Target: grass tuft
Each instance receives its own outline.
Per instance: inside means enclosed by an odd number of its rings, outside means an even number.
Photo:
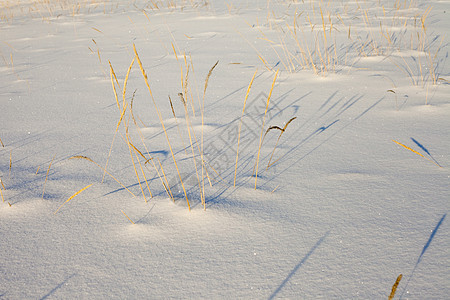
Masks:
[[[148,77],[144,69],[141,61],[137,52],[135,45],[133,43],[134,54],[135,52],[135,57],[138,63],[146,84],[156,111],[160,122],[164,132],[171,154],[175,167],[176,167],[183,190],[185,197],[189,209],[190,211],[190,206],[186,190],[177,164],[174,154],[164,123],[160,112],[158,108],[148,81]]]

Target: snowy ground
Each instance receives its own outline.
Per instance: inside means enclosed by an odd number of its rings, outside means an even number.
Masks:
[[[0,3],[0,181],[0,299],[248,298],[333,299],[387,299],[398,274],[403,274],[394,299],[446,299],[450,293],[450,227],[448,217],[450,194],[450,128],[449,51],[450,2],[442,0],[420,1],[144,1],[12,1]],[[129,65],[135,57],[134,44],[145,71],[179,169],[179,176],[157,112],[137,61],[131,67],[124,102],[121,94]],[[273,128],[265,135],[260,152],[256,190],[254,173],[261,136],[270,126],[282,127],[295,116],[276,143],[281,131]],[[242,115],[244,100],[252,75],[256,74]],[[117,102],[113,91],[109,61],[117,78],[113,80],[118,97]],[[235,187],[234,182],[237,141],[240,145]],[[267,111],[265,107],[277,69],[277,76]],[[99,164],[101,168],[86,159],[68,159],[74,156],[85,156]],[[102,173],[109,156],[107,171],[121,183]],[[202,100],[207,76],[208,80],[202,119]],[[190,206],[189,210],[179,177],[183,180]],[[85,186],[90,186],[66,203],[69,198]],[[188,116],[178,93],[183,92]],[[201,195],[203,181],[205,198],[204,208]]]

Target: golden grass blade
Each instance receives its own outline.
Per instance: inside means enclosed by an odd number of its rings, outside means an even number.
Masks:
[[[81,189],[74,194],[65,201],[54,213],[55,214],[62,208],[64,204],[65,204],[75,197],[82,192],[88,188],[92,186],[92,184],[89,185]]]
[[[0,188],[0,195],[2,199],[3,204],[5,202],[3,194],[1,187]]]
[[[168,184],[166,185],[167,181],[163,168],[158,159],[158,161],[162,171],[163,177],[164,175],[164,181],[154,161],[154,158],[152,158],[146,145],[144,141],[144,138],[136,121],[134,117],[133,110],[131,109],[130,111],[135,125],[140,138],[143,145],[146,150],[148,155],[151,158],[146,158],[144,154],[136,147],[131,143],[130,145],[134,148],[137,153],[139,154],[145,159],[144,166],[150,161],[151,161],[153,166],[156,171],[159,178],[169,197],[170,198],[174,201],[172,194],[172,193]],[[151,192],[147,182],[147,186],[149,190],[151,197],[153,197]],[[144,177],[145,179],[145,174]]]
[[[205,80],[204,91],[204,95],[206,92],[206,90],[208,85],[209,79],[213,71],[218,64],[219,62],[218,60],[211,68],[208,73]]]
[[[258,169],[259,163],[259,159],[262,143],[263,133],[264,131],[265,119],[270,101],[270,100],[275,83],[279,72],[279,70],[277,70],[275,74],[271,88],[269,94],[266,105],[265,112],[263,117],[263,121],[261,131],[259,144],[257,157],[256,161],[255,176],[255,191],[257,186]]]
[[[130,73],[133,65],[135,61],[135,58],[133,58],[132,62],[131,62],[126,74],[126,76],[124,80],[124,84],[122,93],[123,101],[123,105],[125,105],[126,99],[125,94],[126,96],[126,89],[129,76]]]
[[[392,287],[391,293],[390,294],[388,300],[392,300],[394,297],[398,286],[402,278],[402,274],[401,274],[397,277],[396,281]]]
[[[141,61],[138,55],[135,45],[133,43],[133,46],[134,52],[142,73],[146,84],[150,94],[156,111],[160,122],[162,126],[167,141],[169,146],[174,164],[177,170],[186,200],[189,209],[190,211],[190,206],[187,194],[181,175],[179,171],[178,165],[175,158],[173,151],[167,132],[165,128],[164,122],[158,108],[152,92],[148,81],[148,77],[144,69]]]
[[[273,193],[277,190],[280,185],[278,185],[270,192]]]
[[[205,201],[201,183],[197,166],[197,163],[195,157],[195,153],[193,145],[191,132],[195,131],[193,130],[188,111],[186,101],[183,100],[183,94],[181,93],[179,94],[183,102],[185,111],[185,119],[190,143],[190,147],[192,152],[192,157],[194,164],[195,169],[199,187],[199,191],[201,196],[201,202],[205,209]]]
[[[201,105],[201,135],[200,139],[201,149],[199,149],[200,154],[202,163],[202,190],[201,188],[202,199],[205,199],[204,175],[204,171],[206,170],[206,174],[211,186],[211,183],[204,162],[204,116],[205,100],[206,90],[208,85],[209,79],[213,71],[218,64],[219,62],[218,60],[212,67],[209,71],[206,77],[205,82],[202,100]],[[204,202],[204,208],[206,211],[206,202]],[[194,133],[194,138],[195,136],[195,131]],[[195,137],[196,141],[198,140]]]
[[[132,197],[136,197],[130,190],[117,179],[111,174],[107,171],[101,166],[97,163],[91,159],[85,156],[80,156],[81,155],[77,156],[73,156],[68,159],[79,159],[86,160],[94,164],[100,168],[100,169],[104,171],[112,178],[118,183],[132,195],[134,196]]]
[[[148,202],[145,195],[144,191],[142,187],[140,178],[137,171],[135,163],[133,157],[133,151],[136,156],[137,161],[139,165],[146,184],[151,198],[153,197],[144,171],[141,163],[140,162],[138,154],[142,156],[146,162],[147,158],[143,155],[141,151],[136,148],[132,143],[129,134],[128,127],[128,123],[126,126],[126,141],[129,147],[130,154],[135,172],[137,179],[138,179],[138,183],[141,189],[144,199],[146,203]],[[136,124],[135,119],[134,122]]]
[[[120,125],[125,114],[127,107],[127,102],[125,102],[123,108],[121,115],[118,122],[116,126],[116,129],[111,144],[108,155],[106,163],[104,169],[104,173],[103,174],[101,183],[103,183],[106,172],[111,154],[115,139]]]
[[[122,209],[121,211],[127,218],[132,224],[135,224],[128,216]]]
[[[114,82],[113,77],[115,77],[114,71],[111,64],[110,65],[110,74],[111,82],[113,89],[115,97],[115,98],[119,111],[121,110],[116,89]],[[117,81],[117,78],[116,79]]]
[[[48,177],[51,166],[55,157],[54,155],[51,161],[47,170],[46,177],[44,183],[42,196],[42,200],[44,197],[46,184]]]
[[[172,101],[170,96],[168,96],[172,112],[175,119],[176,124],[177,128],[177,131],[180,138],[181,143],[182,142],[183,148],[185,151],[186,156],[187,154],[187,152],[185,144],[183,139],[182,138],[182,137],[179,125],[178,120],[175,113]]]
[[[0,185],[1,183],[0,191],[0,195],[4,204],[5,201],[4,198],[2,191],[2,186],[6,191],[6,189],[3,183],[1,177],[0,180]]]
[[[0,137],[0,144],[3,146],[1,147],[5,147],[1,139]]]
[[[246,104],[252,85],[258,71],[256,69],[249,84],[244,100],[243,108],[239,125],[238,134],[237,150],[236,157],[235,165],[234,182],[234,187],[236,184],[237,169],[239,152],[240,141],[240,137],[242,125],[242,119],[244,115],[246,106]]]
[[[441,168],[443,168],[440,165],[426,157],[420,153],[405,145],[397,141],[393,140],[392,141],[408,150],[424,158]]]
[[[146,203],[147,203],[147,201],[141,182],[138,172],[136,168],[135,162],[133,156],[132,147],[131,149],[129,138],[128,127],[127,125],[126,135],[125,133],[126,140],[129,150],[132,163],[138,183],[139,187],[140,187],[141,191]]]

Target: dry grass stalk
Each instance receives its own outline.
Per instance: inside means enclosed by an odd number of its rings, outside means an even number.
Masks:
[[[255,71],[249,84],[244,100],[243,108],[239,125],[238,134],[237,149],[235,165],[234,182],[234,187],[236,184],[237,169],[239,152],[240,141],[240,137],[242,125],[242,119],[244,115],[246,106],[246,104],[252,85],[255,78],[258,70],[255,70]]]
[[[125,114],[127,106],[126,97],[125,98],[127,84],[130,72],[135,61],[135,58],[133,58],[132,62],[131,62],[126,75],[122,92],[122,107],[123,107],[121,115],[118,122],[110,148],[107,159],[104,169],[105,169],[105,171],[102,177],[102,183],[103,183],[110,157],[112,152],[112,148],[114,144],[115,138],[118,131],[120,125]],[[110,65],[111,81],[119,111],[120,111],[120,105],[118,99],[117,93],[115,87],[112,77],[113,74],[117,84],[120,88],[120,84],[119,84],[116,76],[112,67],[111,63],[109,63]],[[134,93],[133,96],[134,98]]]
[[[2,199],[3,204],[5,202],[2,190],[0,187],[0,195]]]
[[[131,143],[129,139],[128,125],[127,127],[125,136],[126,138],[126,140],[129,150],[132,163],[138,183],[139,187],[140,187],[141,191],[146,203],[147,203],[147,201],[141,182],[138,171],[137,171],[133,155],[133,153],[132,149],[130,145]]]
[[[296,119],[296,117],[293,117],[287,122],[283,128],[276,126],[269,127],[264,136],[271,130],[273,129],[277,129],[280,130],[280,134],[279,135],[276,143],[270,157],[266,170],[272,165],[276,163],[279,160],[274,161],[271,165],[271,161],[275,150],[282,135],[285,131],[287,127],[292,121]]]
[[[397,277],[396,281],[392,287],[391,293],[390,294],[388,300],[392,300],[394,297],[398,286],[402,278],[402,274],[401,274]]]
[[[102,168],[104,171],[101,182],[103,183],[106,172],[107,174],[107,169],[109,161],[111,155],[114,142],[120,125],[122,121],[126,111],[127,107],[128,104],[125,101],[123,108],[123,109],[118,122],[116,126],[116,129],[111,144],[108,155],[106,163],[104,168]],[[120,109],[120,106],[119,107]]]
[[[2,147],[6,147],[5,146],[2,141],[0,137],[0,145],[1,143]]]
[[[199,187],[199,191],[201,196],[201,203],[205,206],[204,196],[198,170],[195,155],[195,153],[192,140],[191,131],[194,132],[192,125],[190,121],[187,105],[182,93],[178,93],[184,105],[185,113],[186,126],[187,126],[190,144],[191,152],[192,150],[192,158],[194,163],[194,167],[195,169]]]
[[[55,157],[54,155],[51,161],[47,170],[46,177],[44,183],[42,196],[42,200],[44,197],[46,184],[48,177],[51,166]]]
[[[121,211],[127,218],[132,224],[135,224],[135,221],[134,223],[122,209]]]
[[[140,128],[135,119],[134,114],[132,108],[132,104],[131,107],[130,112],[138,133],[142,143],[146,151],[149,158],[145,157],[145,155],[136,147],[131,143],[130,144],[138,154],[142,156],[145,159],[144,166],[150,161],[151,161],[153,166],[156,171],[158,176],[160,179],[162,184],[165,189],[168,196],[174,201],[174,199],[167,180],[164,170],[160,161],[156,158],[158,160],[163,176],[163,178],[161,175],[154,161],[154,158],[152,158],[148,149],[144,141],[144,138],[141,132]],[[148,183],[146,179],[148,189],[151,196],[152,198],[152,194],[148,186]],[[145,174],[144,177],[145,179]],[[164,176],[164,181],[163,179]]]
[[[392,141],[408,150],[424,158],[441,168],[442,168],[441,166],[432,160],[431,160],[420,153],[405,145],[397,141],[393,140]]]
[[[218,64],[219,62],[218,60],[211,68],[208,73],[205,80],[204,91],[204,95],[206,94],[206,90],[208,85],[209,79],[213,71]]]
[[[270,192],[273,193],[277,190],[280,185],[278,185]]]
[[[216,67],[218,65],[219,61],[217,61],[211,68],[208,73],[205,80],[204,88],[201,106],[201,138],[201,150],[199,150],[201,158],[202,164],[202,199],[205,199],[205,195],[204,178],[204,171],[206,171],[206,175],[208,176],[209,181],[209,177],[205,166],[204,151],[204,116],[205,100],[206,92],[208,85],[209,80],[211,75],[213,71]],[[206,209],[206,202],[204,202],[204,209]]]
[[[259,159],[262,143],[264,128],[265,123],[265,119],[270,101],[270,100],[272,93],[278,74],[279,70],[277,70],[275,74],[271,88],[269,94],[266,104],[265,111],[263,118],[263,121],[261,131],[259,144],[257,157],[256,161],[255,174],[255,191],[257,186],[258,169],[259,163]]]
[[[178,120],[175,113],[172,100],[171,99],[170,95],[168,96],[172,112],[176,123],[177,129],[178,134],[183,145],[183,149],[185,150],[185,154],[187,155],[187,152],[186,147],[183,140],[179,126]]]
[[[142,153],[142,152],[135,147],[131,141],[129,134],[128,127],[128,123],[126,126],[126,140],[130,150],[130,154],[132,159],[133,165],[135,169],[136,175],[138,179],[139,185],[141,186],[139,176],[138,176],[131,151],[133,149],[134,154],[135,154],[146,184],[148,190],[151,198],[153,197],[144,171],[141,163],[140,162],[138,154],[142,156],[146,162],[148,160]],[[137,125],[136,121],[132,112],[132,108],[133,98],[131,102],[130,109],[131,115],[134,123],[137,127]],[[147,201],[144,191],[143,192],[142,186],[141,189],[145,200],[147,204]],[[144,141],[143,144],[145,145]]]
[[[132,62],[131,62],[126,74],[126,76],[124,80],[124,84],[122,93],[123,101],[123,105],[125,105],[126,99],[125,94],[126,96],[126,89],[129,76],[130,73],[133,65],[135,61],[135,58],[133,58]]]
[[[154,98],[148,81],[148,77],[144,69],[141,61],[138,55],[135,45],[133,45],[135,55],[139,65],[144,78],[146,84],[150,94],[156,111],[160,122],[162,126],[165,136],[169,146],[174,164],[177,170],[186,200],[189,209],[190,211],[190,206],[187,194],[181,175],[179,171],[178,165],[175,158],[173,151],[167,132],[165,128],[164,122],[161,115]]]
[[[117,179],[111,174],[107,171],[101,166],[97,163],[88,157],[79,155],[77,156],[73,156],[68,159],[79,159],[86,160],[94,164],[100,168],[100,169],[104,171],[112,178],[118,183],[132,195],[133,195],[134,198],[136,196],[124,185]]]
[[[114,73],[113,67],[112,66],[110,62],[110,74],[111,82],[113,89],[115,97],[116,102],[119,110],[120,112],[120,105],[118,99],[118,97],[116,89],[114,82],[113,77],[115,78],[116,77]],[[117,77],[116,80],[117,82]]]
[[[75,197],[82,192],[91,186],[93,185],[91,184],[81,189],[74,194],[65,201],[54,213],[55,214],[62,208],[64,204],[65,204]]]
[[[4,186],[2,181],[0,177],[0,182],[2,186],[1,188],[0,186],[0,195],[2,199],[3,204],[5,202],[2,190],[2,187],[6,190],[5,186]]]

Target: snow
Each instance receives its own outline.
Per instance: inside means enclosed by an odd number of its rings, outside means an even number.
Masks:
[[[450,227],[448,217],[450,193],[450,120],[448,48],[449,1],[375,1],[371,2],[319,1],[75,1],[14,1],[0,3],[0,140],[0,186],[4,200],[0,200],[0,299],[157,299],[161,298],[330,299],[387,299],[398,274],[404,274],[394,299],[446,299],[450,291]],[[122,89],[127,70],[134,57],[134,44],[144,67],[180,171],[178,175],[167,140],[137,61],[130,71],[126,93],[127,111],[115,135],[122,110]],[[312,52],[318,46],[325,55],[321,9],[325,19],[330,63],[323,65],[317,51],[311,54],[318,70],[302,65],[299,48],[288,28],[297,15],[299,41]],[[256,191],[254,172],[266,102],[276,70],[280,70],[271,97],[263,131],[272,126],[282,127],[295,116],[277,142],[280,130],[269,130],[262,143]],[[125,125],[128,121],[130,141],[150,160],[147,165],[137,152],[135,156],[137,179],[126,138]],[[204,174],[206,207],[204,211],[197,175],[202,176],[202,154],[213,186]],[[169,197],[151,162],[162,163],[174,200]],[[220,61],[211,73],[206,91],[203,121],[201,111],[206,76],[216,61]],[[111,82],[109,61],[117,77],[118,109]],[[239,126],[241,130],[236,186],[233,186]],[[101,182],[111,147],[107,170],[135,195],[134,197],[109,175]],[[245,114],[241,117],[246,92],[255,70],[256,75],[248,97]],[[137,158],[143,166],[153,197],[149,195]],[[181,84],[187,72],[184,53],[189,67],[187,94]],[[431,8],[424,21],[426,33],[420,41],[416,33],[424,34],[420,18]],[[391,45],[380,33],[379,22],[392,39]],[[90,184],[87,188],[57,210],[69,197]],[[179,178],[183,178],[190,206],[190,211]],[[75,156],[85,156],[99,164],[101,168],[86,159],[68,159]],[[187,98],[186,113],[178,93]],[[131,104],[138,128],[134,125],[129,108]],[[197,173],[192,158],[193,150],[197,160]],[[205,137],[201,156],[201,135]],[[274,164],[266,169],[272,155]]]

